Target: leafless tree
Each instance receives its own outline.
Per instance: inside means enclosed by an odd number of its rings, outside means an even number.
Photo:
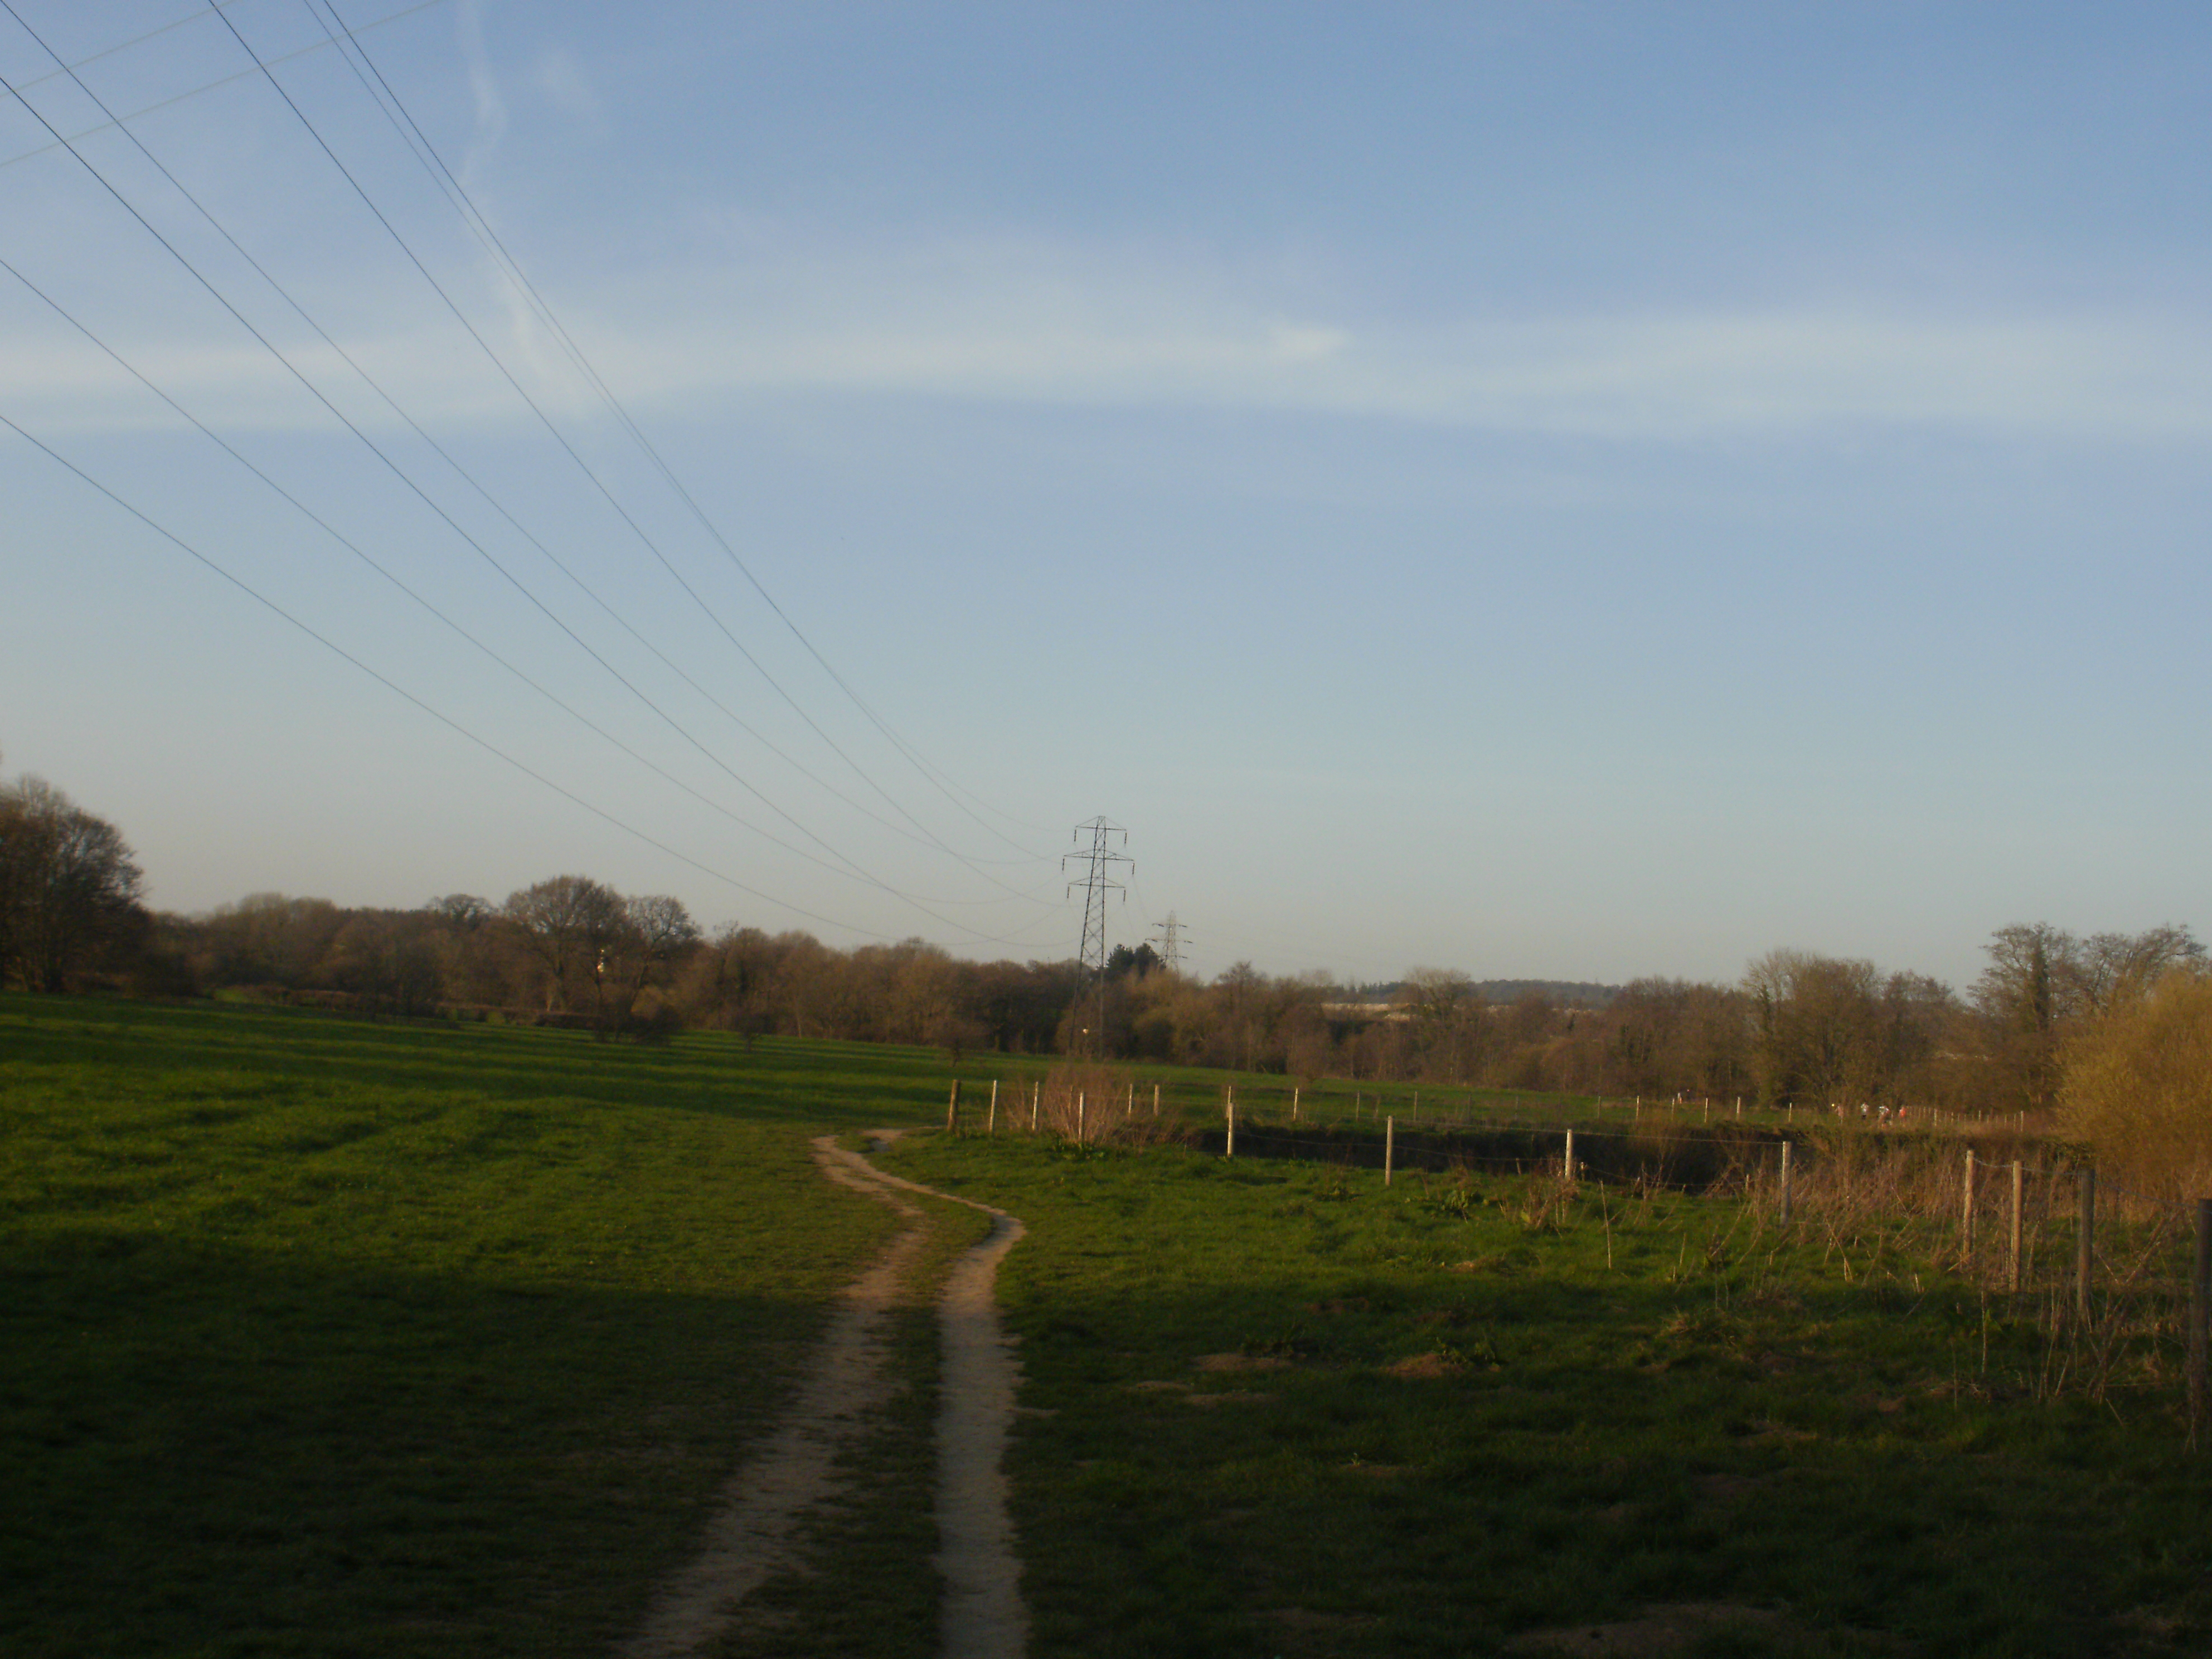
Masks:
[[[562,875],[542,881],[509,896],[502,914],[519,928],[526,946],[545,972],[545,1006],[549,1010],[570,1006],[574,984],[581,979],[592,986],[594,1011],[601,1006],[609,953],[617,948],[629,921],[623,899],[614,890],[581,875]]]
[[[129,847],[114,826],[76,805],[63,791],[28,775],[0,788],[0,982],[11,981],[32,990],[56,992],[72,988],[103,952],[125,942],[146,921],[138,902],[143,878]]]

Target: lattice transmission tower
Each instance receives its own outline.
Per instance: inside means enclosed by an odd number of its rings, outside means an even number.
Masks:
[[[1163,965],[1170,972],[1181,972],[1182,947],[1188,941],[1187,933],[1174,911],[1170,910],[1164,921],[1158,925],[1157,949]]]
[[[1127,831],[1102,816],[1076,827],[1073,835],[1079,848],[1087,832],[1090,848],[1062,855],[1063,871],[1074,860],[1088,866],[1085,876],[1066,884],[1071,895],[1079,884],[1085,891],[1085,921],[1079,960],[1091,982],[1097,1003],[1087,1034],[1092,1040],[1083,1046],[1095,1049],[1103,1044],[1105,1022],[1106,905],[1109,892],[1127,895],[1123,884],[1110,876],[1114,865],[1127,865],[1133,872],[1133,860],[1125,854],[1110,850],[1115,836],[1126,847]]]

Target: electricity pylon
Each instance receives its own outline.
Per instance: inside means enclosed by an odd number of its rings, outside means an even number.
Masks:
[[[1075,827],[1074,836],[1079,845],[1086,830],[1091,837],[1090,849],[1062,855],[1063,871],[1072,860],[1087,862],[1087,872],[1082,879],[1066,884],[1070,894],[1080,884],[1086,894],[1083,936],[1078,960],[1095,984],[1096,1008],[1092,1023],[1085,1033],[1094,1040],[1083,1046],[1103,1050],[1105,1027],[1106,895],[1110,891],[1127,895],[1122,884],[1109,876],[1113,864],[1127,864],[1133,872],[1133,860],[1124,854],[1110,851],[1111,838],[1118,836],[1126,846],[1127,831],[1102,817]]]
[[[1163,964],[1170,972],[1180,972],[1182,964],[1182,945],[1187,937],[1172,909],[1158,927],[1158,951]]]

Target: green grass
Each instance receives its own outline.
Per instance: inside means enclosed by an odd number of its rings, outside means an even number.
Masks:
[[[890,1212],[821,1179],[806,1158],[807,1131],[925,1119],[942,1109],[943,1059],[928,1052],[700,1037],[648,1049],[518,1028],[372,1025],[270,1008],[184,1008],[0,996],[0,1651],[10,1656],[599,1654],[631,1627],[653,1582],[695,1547],[712,1493],[778,1399],[830,1297],[890,1236]],[[934,1364],[928,1342],[906,1332],[900,1363],[924,1401]],[[908,1574],[908,1601],[934,1596],[927,1564]]]
[[[1787,1237],[1730,1200],[1554,1191],[1538,1180],[1406,1176],[1388,1194],[1366,1170],[927,1136],[887,1157],[919,1179],[1006,1204],[1031,1229],[1001,1275],[1028,1378],[1012,1473],[1039,1655],[1486,1654],[1524,1632],[1691,1601],[1732,1607],[1692,1651],[2062,1655],[2200,1650],[2212,1635],[2212,1554],[2202,1462],[2182,1455],[2178,1392],[2156,1343],[2116,1373],[2104,1401],[2050,1389],[2051,1352],[2032,1313],[1940,1273],[1901,1231],[1873,1258],[1808,1223]],[[808,1133],[943,1121],[948,1066],[933,1051],[694,1036],[654,1049],[521,1027],[370,1024],[289,1010],[0,998],[0,1653],[15,1656],[599,1655],[632,1629],[653,1584],[695,1547],[714,1492],[775,1409],[831,1297],[888,1239],[896,1218],[811,1169]],[[803,1540],[814,1569],[776,1582],[722,1654],[922,1656],[934,1649],[933,1322],[919,1299],[896,1326],[896,1402],[854,1460],[854,1493]],[[999,1077],[1004,1112],[1047,1062],[972,1056],[960,1068],[970,1124]],[[1194,1111],[1231,1080],[1257,1117],[1271,1081],[1167,1072]],[[963,1210],[939,1227],[916,1297],[980,1225]]]
[[[2115,1386],[2105,1405],[2039,1387],[2047,1353],[2034,1322],[1909,1258],[1845,1273],[1807,1229],[1786,1236],[1734,1202],[1657,1193],[1627,1202],[1589,1187],[1564,1204],[1539,1180],[1413,1178],[1385,1193],[1376,1175],[1317,1166],[936,1137],[889,1155],[915,1178],[1006,1205],[1030,1224],[1001,1282],[1027,1372],[1026,1405],[1012,1474],[1040,1653],[1093,1655],[1484,1654],[1528,1630],[1626,1620],[1653,1606],[1713,1602],[1776,1624],[1714,1626],[1695,1652],[2090,1655],[2126,1650],[2140,1632],[2176,1629],[2179,1651],[2212,1639],[2212,1542],[2201,1521],[2212,1486],[2184,1441],[2170,1373]]]

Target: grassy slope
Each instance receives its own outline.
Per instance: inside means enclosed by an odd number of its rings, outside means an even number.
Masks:
[[[694,1545],[707,1502],[776,1395],[830,1296],[890,1234],[887,1212],[819,1178],[805,1156],[809,1127],[915,1120],[941,1099],[941,1060],[921,1052],[696,1038],[653,1050],[501,1027],[388,1028],[276,1010],[179,1008],[0,997],[0,1649],[5,1654],[596,1654],[630,1625],[652,1581]],[[902,1360],[925,1392],[933,1356],[909,1337]],[[934,1592],[925,1562],[896,1593],[925,1609]]]
[[[1589,1198],[1546,1221],[1534,1182],[1407,1181],[1386,1195],[1376,1176],[1157,1151],[1133,1156],[937,1138],[891,1154],[916,1177],[1007,1205],[1031,1226],[1001,1281],[1024,1352],[1030,1407],[1012,1468],[1040,1653],[1097,1655],[1479,1654],[1528,1629],[1626,1619],[1649,1606],[1704,1601],[1755,1610],[1705,1638],[1705,1653],[2105,1654],[2179,1618],[2182,1651],[2212,1632],[2212,1542],[2201,1524],[2212,1481],[2183,1454],[2172,1389],[2118,1395],[2112,1408],[2035,1397],[2041,1355],[2032,1328],[1907,1261],[1871,1278],[1747,1222],[1736,1205],[1662,1195],[1632,1206]],[[1194,1362],[1224,1352],[1284,1369],[1205,1371]]]

